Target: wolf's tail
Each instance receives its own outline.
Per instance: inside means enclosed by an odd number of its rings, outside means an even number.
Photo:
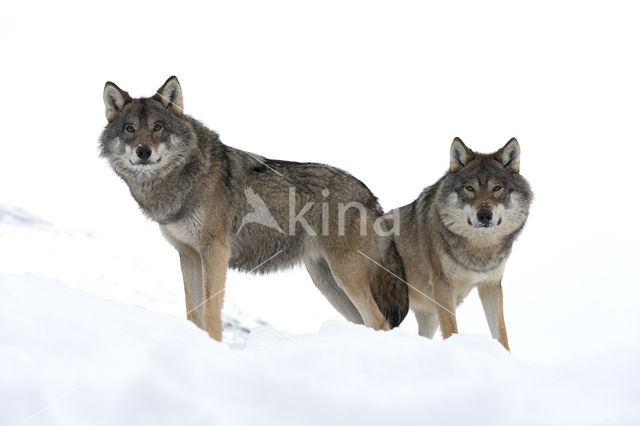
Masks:
[[[388,322],[391,328],[397,327],[403,321],[407,314],[409,309],[409,303],[408,288],[403,263],[396,246],[395,242],[391,240],[383,257],[379,260],[379,264],[373,271],[373,277],[371,281],[371,291],[378,307]]]

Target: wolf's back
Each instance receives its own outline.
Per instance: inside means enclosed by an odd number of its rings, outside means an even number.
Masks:
[[[407,314],[409,309],[409,303],[408,288],[403,263],[395,244],[394,240],[391,240],[383,257],[380,261],[381,267],[377,267],[374,271],[374,275],[371,281],[371,291],[378,307],[388,322],[391,328],[397,327],[403,321]]]

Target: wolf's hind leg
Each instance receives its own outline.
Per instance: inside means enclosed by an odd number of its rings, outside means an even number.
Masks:
[[[343,256],[338,259],[327,259],[333,276],[335,280],[357,309],[365,325],[377,330],[387,330],[391,327],[379,309],[372,294],[370,284],[370,274],[369,265],[363,264],[361,259],[354,259],[350,261],[346,261]]]
[[[438,324],[438,319],[437,312],[433,311],[421,310],[413,310],[419,327],[419,334],[430,339],[434,337]]]
[[[336,310],[348,320],[358,324],[363,324],[363,319],[358,311],[347,295],[337,283],[334,278],[327,262],[324,258],[317,258],[315,259],[309,259],[305,260],[305,265],[315,285],[328,300]]]

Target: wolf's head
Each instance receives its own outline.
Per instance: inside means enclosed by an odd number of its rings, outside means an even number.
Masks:
[[[490,154],[480,154],[469,149],[459,138],[455,138],[450,148],[450,170],[443,179],[438,196],[438,211],[443,224],[452,232],[460,236],[479,242],[488,242],[497,237],[513,236],[523,227],[528,215],[529,208],[533,195],[527,182],[519,173],[520,159],[520,148],[516,138],[512,139],[498,151]]]
[[[103,95],[108,123],[100,138],[101,156],[107,158],[114,171],[128,183],[142,183],[157,179],[161,179],[172,172],[185,166],[197,153],[197,139],[192,124],[182,115],[183,103],[182,91],[176,76],[168,79],[153,97],[133,99],[127,93],[111,82],[106,82]]]

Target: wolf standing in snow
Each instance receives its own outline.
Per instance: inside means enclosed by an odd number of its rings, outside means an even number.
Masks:
[[[252,272],[266,272],[290,267],[300,262],[304,263],[314,283],[335,308],[351,321],[377,329],[388,329],[396,326],[404,319],[409,307],[402,263],[392,238],[376,228],[381,222],[382,211],[376,199],[364,184],[344,171],[326,165],[272,160],[225,146],[215,133],[196,120],[184,114],[181,86],[175,77],[170,77],[153,97],[133,99],[111,82],[106,83],[103,94],[108,122],[100,138],[101,154],[125,182],[144,213],[159,224],[162,233],[178,251],[185,286],[187,317],[217,340],[222,338],[221,315],[227,267]],[[379,264],[392,273],[382,271]]]
[[[416,201],[393,212],[400,215],[400,234],[394,237],[404,263],[407,279],[410,284],[410,305],[417,318],[420,335],[432,338],[439,323],[444,338],[458,332],[455,311],[458,306],[473,288],[477,287],[492,336],[500,341],[505,348],[509,348],[503,313],[502,276],[513,243],[525,224],[533,195],[527,182],[519,173],[520,147],[515,137],[494,154],[482,154],[471,151],[459,138],[455,138],[450,148],[450,171],[435,184],[425,189]]]

